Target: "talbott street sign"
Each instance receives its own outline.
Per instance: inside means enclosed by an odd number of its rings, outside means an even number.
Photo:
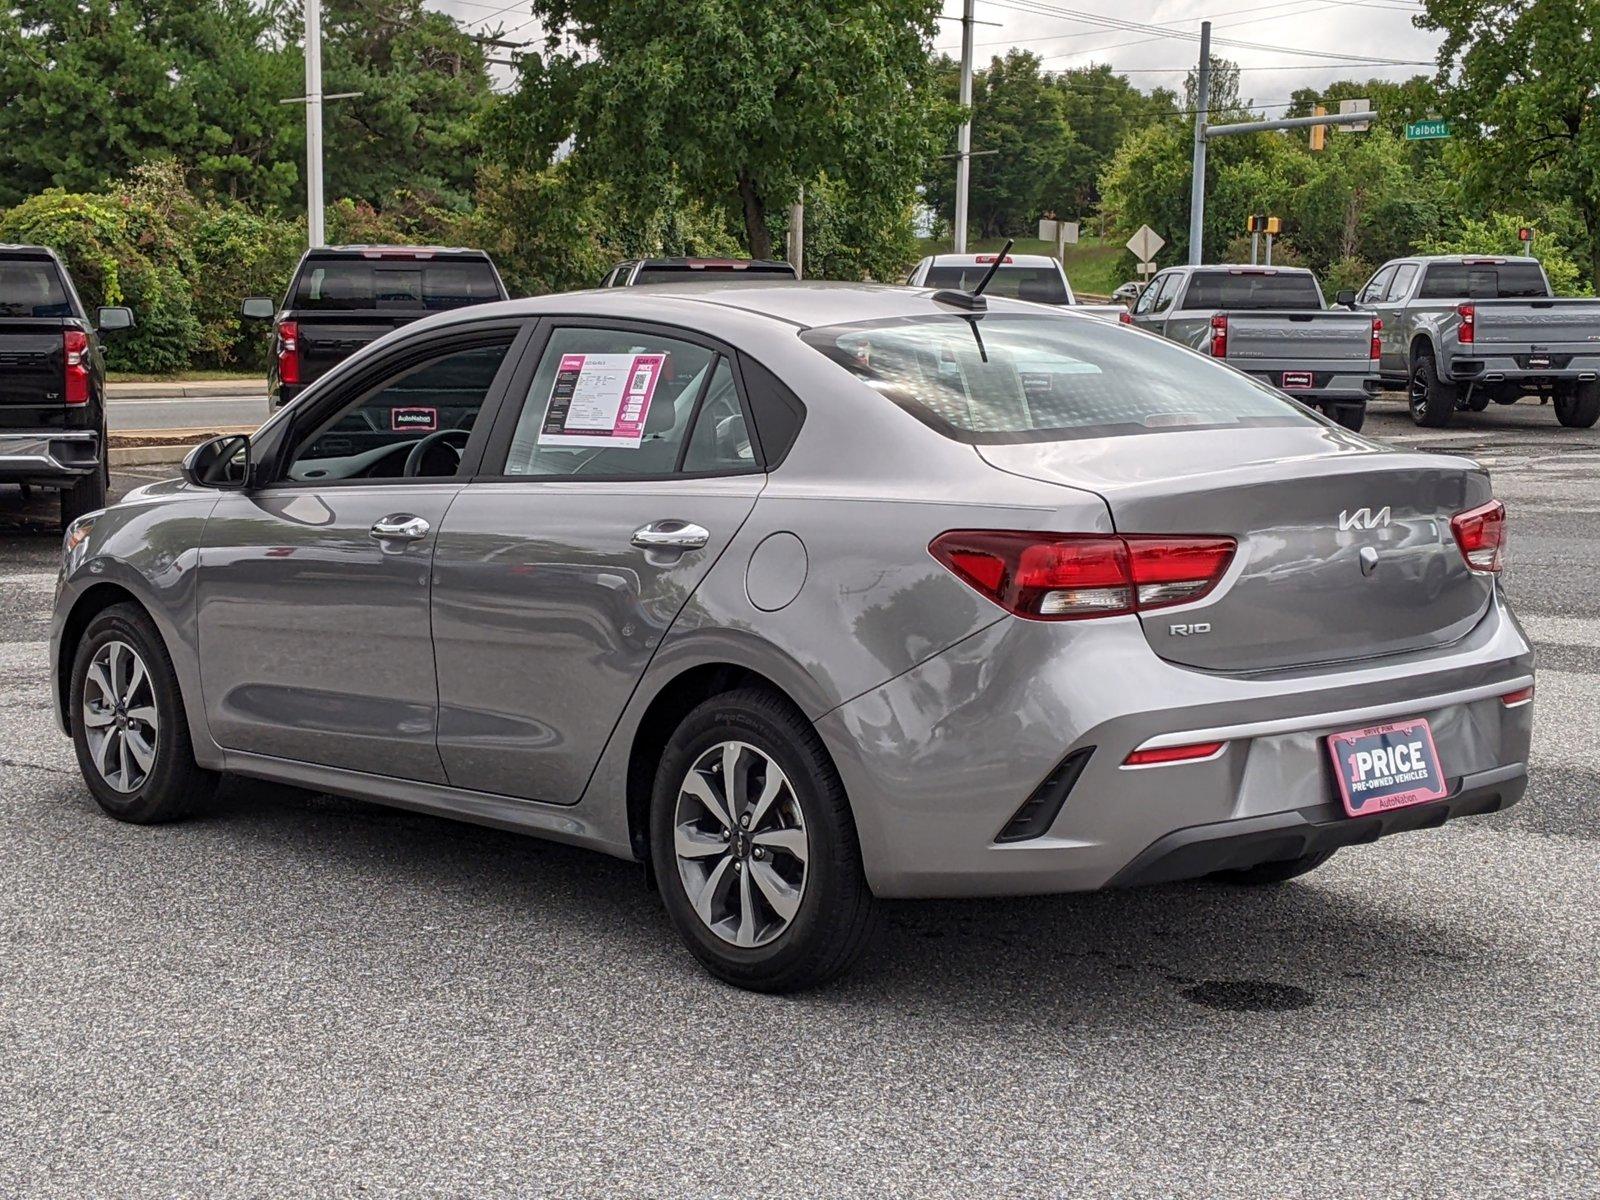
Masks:
[[[1155,259],[1156,255],[1165,244],[1165,240],[1146,224],[1141,226],[1127,242],[1126,247],[1142,263],[1149,262]]]
[[[1405,127],[1405,140],[1427,140],[1448,138],[1452,136],[1448,121],[1441,119],[1429,119],[1408,123]]]

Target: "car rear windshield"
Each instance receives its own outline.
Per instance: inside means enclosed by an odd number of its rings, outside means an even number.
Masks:
[[[634,285],[658,283],[680,283],[688,280],[712,277],[721,282],[734,278],[796,279],[793,268],[785,264],[765,264],[731,263],[673,264],[644,264],[633,281]]]
[[[1041,303],[1063,305],[1069,302],[1067,290],[1059,272],[1052,267],[1033,267],[1017,265],[1002,265],[985,290],[985,294]],[[923,286],[969,291],[976,287],[990,268],[990,264],[970,265],[933,265],[929,269]]]
[[[31,317],[45,318],[72,317],[74,313],[59,271],[49,260],[22,260],[0,261],[0,317],[22,318]]]
[[[1257,271],[1198,271],[1191,278],[1187,292],[1181,303],[1183,309],[1290,310],[1320,309],[1323,305],[1322,297],[1313,276],[1299,273],[1286,274]]]
[[[1419,299],[1448,299],[1547,298],[1550,294],[1542,269],[1536,262],[1506,262],[1502,263],[1435,263],[1427,267],[1418,295]]]
[[[944,435],[968,443],[1036,442],[1156,432],[1182,428],[1208,429],[1314,424],[1301,408],[1249,377],[1175,344],[1092,319],[992,312],[979,316],[927,316],[818,328],[802,333],[803,340],[884,396]]]
[[[501,299],[501,292],[495,272],[487,261],[480,259],[424,259],[395,257],[368,259],[313,259],[304,264],[298,278],[291,308],[351,311],[401,309],[444,310]]]

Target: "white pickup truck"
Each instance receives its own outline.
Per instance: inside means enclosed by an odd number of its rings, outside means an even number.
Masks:
[[[1007,254],[985,290],[985,294],[1075,309],[1085,314],[1116,321],[1126,310],[1122,304],[1091,305],[1079,303],[1060,261],[1047,255]],[[910,286],[971,291],[1000,258],[998,254],[940,254],[922,258],[905,281]]]

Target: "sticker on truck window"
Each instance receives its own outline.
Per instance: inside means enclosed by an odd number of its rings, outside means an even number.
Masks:
[[[433,432],[438,429],[438,413],[436,408],[428,407],[398,407],[391,410],[391,431]]]
[[[666,362],[666,354],[605,353],[601,354],[566,354],[561,357],[538,440],[539,445],[638,448],[642,441],[650,405]]]

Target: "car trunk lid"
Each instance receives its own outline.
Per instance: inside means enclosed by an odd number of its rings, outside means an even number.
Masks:
[[[1219,586],[1198,602],[1141,614],[1146,638],[1157,654],[1173,662],[1218,671],[1259,671],[1374,657],[1446,644],[1464,635],[1480,620],[1492,595],[1492,577],[1469,571],[1454,539],[1449,518],[1491,498],[1487,474],[1467,460],[1386,450],[1322,427],[1225,431],[1194,431],[978,447],[986,461],[1008,472],[1094,491],[1106,501],[1119,534],[1227,535],[1237,539],[1239,550]]]

